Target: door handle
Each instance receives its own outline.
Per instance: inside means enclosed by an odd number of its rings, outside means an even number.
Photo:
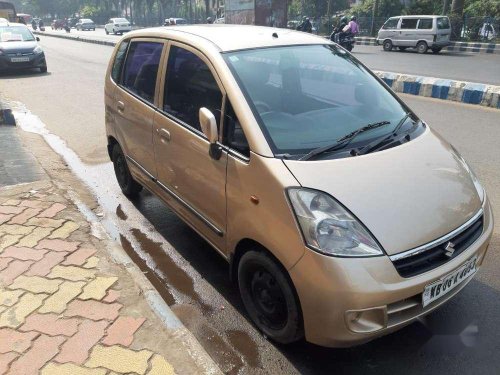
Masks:
[[[160,137],[165,140],[170,142],[171,136],[169,131],[163,128],[159,129],[157,129],[157,131]]]
[[[117,103],[117,107],[118,111],[122,111],[120,112],[124,111],[125,107],[125,105],[122,101],[118,101]]]

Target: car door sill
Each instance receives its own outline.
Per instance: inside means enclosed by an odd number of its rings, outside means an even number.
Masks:
[[[225,233],[216,226],[203,215],[196,210],[192,206],[173,191],[159,181],[150,173],[136,161],[128,155],[125,157],[144,174],[158,186],[186,208],[192,213],[221,238]]]

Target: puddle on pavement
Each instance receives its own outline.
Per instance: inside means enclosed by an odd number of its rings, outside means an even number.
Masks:
[[[242,355],[244,359],[250,366],[255,368],[260,366],[259,356],[258,349],[255,343],[252,339],[246,332],[238,330],[228,330],[227,333],[228,338],[232,346]]]
[[[128,255],[140,269],[143,273],[154,286],[161,296],[169,306],[175,304],[175,299],[174,297],[159,277],[153,272],[152,273],[150,269],[145,262],[136,252],[129,240],[124,236],[120,233],[120,241],[123,248]]]
[[[124,221],[127,220],[128,217],[123,210],[121,206],[121,204],[119,204],[116,209],[116,214],[120,219]]]
[[[161,244],[150,239],[142,232],[138,229],[134,228],[130,231],[141,247],[142,251],[151,257],[154,262],[154,267],[152,270],[157,277],[164,278],[160,275],[165,275],[166,280],[161,280],[171,286],[178,291],[198,303],[204,313],[210,313],[213,309],[203,301],[199,295],[194,289],[194,283],[192,278],[170,258],[163,249]]]

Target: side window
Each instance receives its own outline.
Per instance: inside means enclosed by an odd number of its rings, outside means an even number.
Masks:
[[[391,19],[387,20],[383,26],[383,29],[396,29],[399,21],[399,18],[389,18]]]
[[[403,19],[401,25],[401,29],[416,29],[418,19],[405,18],[407,19]]]
[[[197,130],[201,130],[199,122],[199,108],[205,107],[212,111],[217,119],[217,124],[219,127],[222,101],[222,94],[209,68],[203,61],[203,60],[193,53],[177,46],[172,46],[170,49],[165,84],[163,110]]]
[[[128,45],[128,41],[123,41],[120,45],[116,54],[111,73],[112,78],[115,82],[119,82],[120,76],[122,70],[123,62],[125,58]]]
[[[418,29],[432,29],[433,21],[433,19],[431,18],[422,18],[421,20],[420,18],[418,25]]]
[[[153,42],[131,42],[124,68],[121,84],[130,91],[144,99],[150,102],[154,102],[155,87],[159,63],[163,47],[163,43]]]
[[[224,126],[224,132],[223,143],[243,155],[250,157],[250,151],[248,143],[246,137],[239,121],[234,112],[233,108],[229,100],[226,103]]]

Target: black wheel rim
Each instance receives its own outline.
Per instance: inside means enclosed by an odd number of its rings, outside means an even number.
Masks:
[[[286,300],[284,295],[278,283],[272,274],[263,268],[258,267],[250,274],[249,281],[249,288],[255,308],[257,312],[260,323],[274,330],[280,330],[286,326],[288,319],[288,314]]]
[[[115,165],[115,169],[118,182],[121,187],[126,187],[127,183],[127,172],[126,168],[125,161],[122,155],[119,155],[116,159]]]

